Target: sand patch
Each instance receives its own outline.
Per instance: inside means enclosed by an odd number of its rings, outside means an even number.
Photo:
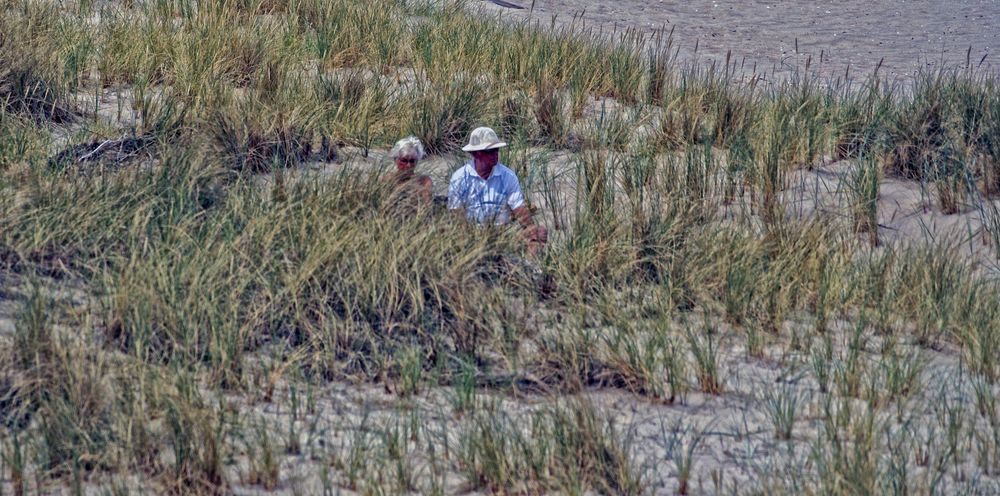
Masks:
[[[593,0],[526,0],[518,3],[529,7],[534,2],[534,11],[505,9],[483,1],[484,8],[515,19],[534,18],[546,23],[554,15],[563,23],[570,23],[577,14],[591,28],[605,32],[634,28],[648,33],[659,29],[674,30],[675,45],[685,60],[722,61],[730,51],[733,61],[745,71],[786,77],[805,67],[806,59],[812,57],[812,66],[823,76],[842,76],[848,71],[862,77],[872,72],[882,59],[882,74],[892,77],[911,77],[921,69],[945,66],[964,66],[967,60],[995,71],[1000,61],[995,59],[1000,43],[1000,30],[996,29],[995,20],[1000,18],[1000,3],[990,0],[929,1],[904,2],[896,1],[870,2],[858,0],[829,3],[800,0],[729,2],[710,0],[679,1],[673,0],[621,0],[612,2]]]

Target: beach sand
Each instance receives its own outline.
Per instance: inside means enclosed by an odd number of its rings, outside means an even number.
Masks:
[[[531,0],[515,0],[524,10],[506,9],[483,0],[486,9],[517,19],[529,17],[547,22],[555,15],[559,23],[570,23],[577,14],[590,27],[606,32],[634,28],[649,32],[662,28],[674,31],[674,44],[683,60],[722,61],[730,51],[734,62],[746,72],[777,76],[792,75],[812,57],[811,67],[821,76],[838,77],[848,72],[856,77],[870,74],[882,59],[880,74],[892,77],[911,77],[923,68],[966,66],[967,61],[995,73],[1000,67],[1000,27],[1000,1],[990,0],[920,1],[863,1],[817,2],[801,0],[728,2],[707,0],[678,1],[674,0],[535,0],[533,9]]]

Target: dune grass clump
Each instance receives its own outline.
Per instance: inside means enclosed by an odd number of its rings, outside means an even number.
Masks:
[[[535,91],[533,105],[534,116],[538,124],[539,136],[544,143],[550,143],[556,146],[564,146],[568,143],[570,130],[570,119],[566,116],[565,98],[558,88],[543,83]]]
[[[304,162],[312,156],[313,135],[301,125],[280,114],[273,116],[274,121],[252,125],[248,121],[236,122],[228,114],[219,112],[210,122],[215,131],[215,145],[221,158],[234,170],[243,172],[256,173],[266,172],[276,169],[287,168]]]
[[[49,138],[45,131],[30,120],[4,110],[0,110],[0,158],[0,169],[6,169],[12,166],[30,161],[39,160],[46,154]]]
[[[64,123],[74,119],[75,115],[66,104],[66,88],[62,81],[36,52],[38,48],[20,45],[17,41],[19,31],[7,27],[16,20],[11,18],[0,23],[0,63],[0,100],[4,112],[19,115],[40,122]]]
[[[5,61],[3,72],[0,76],[0,96],[5,104],[5,111],[30,117],[37,120],[52,121],[58,123],[69,121],[74,115],[61,104],[59,90],[48,81],[42,79],[30,62],[21,62]]]
[[[136,259],[123,253],[121,275],[108,280],[113,303],[110,308],[114,340],[126,350],[164,360],[203,361],[213,366],[226,383],[243,378],[243,358],[248,350],[280,338],[295,346],[307,346],[317,361],[304,365],[324,375],[359,374],[373,379],[390,370],[391,356],[409,346],[421,346],[430,353],[425,368],[453,353],[474,356],[499,337],[503,327],[493,327],[490,320],[497,308],[471,304],[472,300],[489,296],[491,280],[499,275],[489,238],[468,238],[466,248],[456,251],[434,240],[461,234],[450,225],[418,213],[434,227],[399,220],[375,183],[352,185],[345,183],[333,189],[313,188],[291,189],[281,203],[271,204],[249,185],[230,190],[223,210],[210,213],[218,220],[209,232],[193,224],[190,231],[172,233],[190,241],[163,239],[171,251]],[[388,268],[385,264],[401,253],[389,280],[376,277]],[[345,361],[342,370],[327,369],[329,355]],[[291,281],[296,281],[296,293],[282,289]],[[294,218],[296,227],[290,230],[282,219]],[[280,259],[271,259],[272,253],[284,253]],[[206,262],[217,270],[206,270]]]
[[[410,95],[412,101],[404,105],[412,109],[412,117],[408,124],[410,131],[420,139],[429,153],[444,153],[458,151],[467,141],[469,133],[481,123],[491,120],[488,116],[495,113],[486,95],[496,91],[483,81],[465,81],[459,79],[441,84],[425,84],[417,86]]]
[[[330,162],[337,157],[337,149],[339,145],[352,145],[367,150],[384,135],[393,124],[376,118],[400,107],[394,104],[392,88],[383,79],[360,70],[352,70],[345,73],[322,74],[316,81],[316,99],[315,106],[321,109],[316,125],[318,132],[322,134],[320,156]]]
[[[54,480],[65,479],[74,487],[82,487],[92,474],[114,469],[133,470],[150,474],[165,487],[178,490],[185,488],[213,492],[223,484],[221,434],[200,414],[196,414],[197,393],[190,389],[184,390],[183,373],[173,385],[168,372],[145,369],[128,359],[108,353],[99,346],[57,333],[57,326],[73,323],[72,306],[36,287],[17,322],[18,330],[11,345],[5,344],[0,359],[15,388],[4,391],[2,417],[5,429],[14,436],[13,444],[3,444],[5,464],[9,463],[15,491],[52,490]],[[151,407],[164,415],[169,426],[148,422]],[[172,451],[172,465],[163,455]],[[32,463],[26,460],[28,449],[32,455]]]
[[[995,80],[957,71],[923,75],[914,86],[912,99],[897,109],[897,113],[889,122],[886,139],[888,151],[885,160],[885,167],[888,172],[933,184],[940,208],[946,213],[957,213],[977,190],[988,196],[993,196],[997,161],[992,128],[996,110],[992,100],[995,96]]]
[[[894,104],[894,88],[885,84],[878,78],[877,73],[859,90],[853,90],[847,85],[839,90],[837,97],[840,103],[836,108],[831,120],[834,143],[833,156],[839,159],[856,158],[868,153],[879,152],[884,133],[884,129]]]
[[[948,148],[952,141],[947,134],[949,132],[946,95],[942,94],[943,85],[934,80],[927,80],[922,87],[917,88],[915,97],[909,106],[902,108],[889,129],[889,142],[894,144],[886,163],[886,169],[909,178],[924,178],[933,179],[938,171],[936,165],[944,165],[943,175],[948,173],[948,162],[952,161],[956,150]]]
[[[471,477],[486,489],[497,492],[512,491],[577,491],[589,489],[616,494],[640,494],[643,490],[642,474],[636,472],[629,462],[628,447],[621,438],[621,433],[586,404],[558,406],[525,419],[528,424],[522,424],[513,419],[486,413],[470,418],[462,434],[460,457]]]
[[[858,233],[867,235],[872,246],[877,246],[879,242],[878,227],[878,202],[881,179],[881,168],[876,161],[861,159],[857,168],[853,171],[848,184],[849,192],[851,196],[853,224]]]

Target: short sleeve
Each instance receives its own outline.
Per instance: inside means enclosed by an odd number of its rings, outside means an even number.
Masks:
[[[512,171],[507,174],[505,189],[507,194],[507,204],[511,210],[515,210],[525,205],[525,200],[519,184],[518,178]]]

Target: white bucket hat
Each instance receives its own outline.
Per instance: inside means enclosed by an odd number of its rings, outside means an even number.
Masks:
[[[486,127],[479,127],[472,131],[470,135],[469,142],[462,150],[467,152],[488,150],[505,147],[507,144],[501,141],[493,129]]]

